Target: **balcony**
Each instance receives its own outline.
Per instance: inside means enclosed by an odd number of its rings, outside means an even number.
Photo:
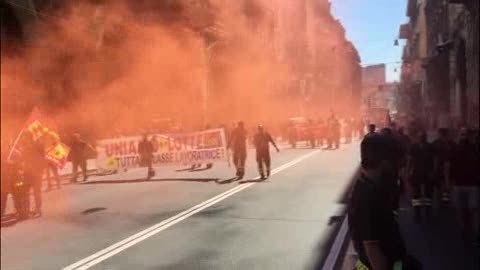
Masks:
[[[405,24],[400,25],[399,34],[399,38],[402,39],[409,39],[411,35],[411,25],[409,23],[405,23]]]

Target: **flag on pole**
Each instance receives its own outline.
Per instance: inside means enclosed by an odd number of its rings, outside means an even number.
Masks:
[[[39,108],[34,108],[30,116],[25,125],[24,129],[31,133],[34,141],[38,141],[40,139],[51,139],[59,141],[59,137],[56,126],[55,122],[51,119],[43,115],[38,109]]]
[[[66,145],[60,142],[57,144],[46,151],[46,159],[48,160],[60,168],[63,168],[67,161],[67,158],[70,151],[70,148]]]
[[[63,167],[70,151],[69,147],[60,142],[60,137],[57,130],[55,122],[41,113],[38,108],[35,107],[29,117],[17,138],[10,152],[8,160],[11,160],[13,155],[18,152],[17,146],[20,139],[24,134],[25,132],[30,133],[34,141],[41,144],[45,153],[45,158],[54,164],[59,167]]]

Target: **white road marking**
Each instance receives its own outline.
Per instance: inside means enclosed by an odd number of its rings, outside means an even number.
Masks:
[[[63,268],[63,270],[85,270],[111,257],[136,244],[170,227],[207,208],[239,192],[256,184],[255,182],[241,184],[233,188],[210,199],[192,207],[172,217],[165,220],[129,237],[110,246],[77,262]],[[292,166],[317,153],[321,150],[316,150],[272,170],[271,175],[276,174]],[[254,179],[260,179],[258,177]]]

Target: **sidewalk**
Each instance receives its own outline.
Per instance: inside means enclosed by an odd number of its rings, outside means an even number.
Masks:
[[[428,270],[432,269],[437,270],[473,270],[480,269],[479,258],[480,260],[480,250],[474,248],[473,245],[467,246],[462,242],[460,232],[459,225],[456,218],[455,211],[451,206],[442,207],[436,203],[434,206],[432,217],[429,221],[424,220],[418,224],[413,220],[413,209],[409,204],[407,198],[403,197],[401,203],[402,210],[399,214],[399,222],[406,245],[408,253],[418,259],[423,265],[423,269]],[[356,254],[351,244],[350,238],[349,243],[342,261],[340,269],[345,270],[352,270],[356,261]]]

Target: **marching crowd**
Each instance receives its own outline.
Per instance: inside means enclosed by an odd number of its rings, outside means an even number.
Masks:
[[[478,129],[461,128],[457,130],[440,128],[434,138],[424,130],[416,126],[409,127],[407,133],[403,127],[397,128],[393,122],[389,127],[376,131],[375,125],[369,124],[367,133],[361,143],[361,172],[353,187],[349,204],[348,219],[353,245],[358,255],[356,269],[366,270],[371,269],[421,269],[421,263],[416,259],[408,255],[398,224],[399,199],[403,196],[410,198],[415,222],[421,223],[432,218],[432,205],[439,205],[439,211],[445,210],[451,204],[456,210],[463,240],[468,245],[478,245],[480,238],[479,232],[480,176],[479,135]]]
[[[51,191],[54,187],[61,189],[61,179],[66,176],[60,176],[58,166],[46,159],[44,149],[39,141],[35,141],[29,132],[23,134],[16,147],[2,147],[1,182],[1,216],[4,217],[9,195],[11,196],[15,210],[15,219],[22,220],[42,215],[42,187],[45,180],[47,186],[45,191]],[[232,129],[221,126],[225,131],[227,142],[227,147],[232,151],[232,160],[236,170],[236,177],[241,180],[245,174],[245,164],[247,156],[247,149],[250,144],[255,148],[258,170],[261,180],[270,177],[271,170],[270,143],[277,151],[280,151],[271,135],[262,125],[258,125],[253,132],[247,132],[251,129],[246,127],[240,120]],[[325,145],[329,148],[337,149],[340,145],[341,123],[333,114],[325,122],[319,121],[316,126],[311,120],[306,129],[301,130],[293,126],[289,127],[289,136],[295,136],[296,141],[304,140],[310,143],[312,147]],[[82,176],[81,181],[87,181],[87,160],[96,154],[96,150],[77,134],[73,134],[68,145],[70,149],[68,157],[72,166],[72,170],[70,178],[70,183],[78,183],[79,168]],[[155,135],[151,138],[145,133],[138,145],[140,167],[147,167],[147,179],[151,178],[155,172],[152,167],[152,161],[154,153],[153,142]],[[354,134],[353,123],[345,120],[343,133],[348,143]],[[191,170],[198,169],[202,164],[193,164]],[[213,164],[206,164],[206,169],[212,168]],[[299,132],[303,132],[303,139],[298,136]],[[30,199],[30,194],[33,194],[33,205]],[[207,125],[205,129],[211,128]]]
[[[284,132],[284,137],[288,138],[289,142],[294,148],[297,146],[297,142],[303,139],[307,142],[309,146],[313,148],[318,147],[324,147],[327,149],[339,149],[341,138],[344,137],[345,143],[350,143],[355,136],[362,137],[364,133],[365,125],[364,120],[352,118],[345,118],[341,120],[333,113],[327,118],[320,118],[316,120],[308,119],[306,124],[300,128],[296,127],[294,123],[289,123],[289,124]]]

